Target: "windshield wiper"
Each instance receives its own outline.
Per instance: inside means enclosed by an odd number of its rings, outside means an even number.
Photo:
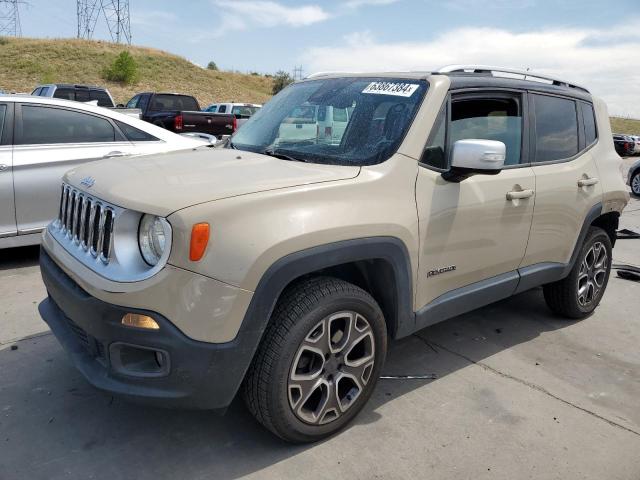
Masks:
[[[296,161],[306,163],[307,160],[300,158],[294,157],[290,155],[281,152],[274,148],[265,148],[261,153],[272,157],[290,161]]]

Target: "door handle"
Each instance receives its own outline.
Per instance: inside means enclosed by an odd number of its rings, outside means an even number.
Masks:
[[[526,189],[528,190],[512,191],[508,192],[506,195],[507,200],[513,201],[512,200],[524,199],[532,197],[534,194],[534,190],[530,189]]]
[[[129,154],[124,152],[118,151],[113,151],[103,155],[102,159],[103,158],[110,158],[123,157],[129,155]]]
[[[592,186],[598,183],[599,181],[597,178],[593,177],[589,178],[580,179],[577,183],[579,187],[581,187]]]
[[[0,172],[7,170],[9,167],[8,165],[4,164],[0,164]]]

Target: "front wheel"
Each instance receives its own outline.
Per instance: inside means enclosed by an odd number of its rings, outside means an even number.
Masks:
[[[581,319],[591,314],[599,303],[607,286],[611,268],[612,254],[611,240],[605,231],[597,227],[590,227],[575,264],[567,277],[559,281],[543,286],[544,297],[551,310],[563,316],[574,319]]]
[[[244,398],[249,409],[264,426],[285,440],[299,443],[316,441],[338,431],[357,415],[372,393],[386,355],[386,324],[379,306],[369,294],[355,285],[335,278],[319,277],[298,284],[286,291],[279,300],[270,323],[244,383]]]

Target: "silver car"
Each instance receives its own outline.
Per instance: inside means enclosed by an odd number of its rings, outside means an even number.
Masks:
[[[178,135],[140,120],[101,107],[65,100],[41,97],[12,95],[0,97],[0,249],[40,243],[41,232],[57,213],[61,177],[67,171],[81,164],[107,158],[156,153],[193,148],[204,145],[203,141]]]

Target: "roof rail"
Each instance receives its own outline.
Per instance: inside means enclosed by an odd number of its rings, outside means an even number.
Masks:
[[[305,79],[309,79],[314,78],[328,76],[338,74],[354,73],[355,72],[339,71],[323,71],[321,72],[315,72],[305,77]]]
[[[553,85],[562,86],[579,89],[589,93],[588,89],[580,85],[545,75],[538,74],[525,70],[486,65],[448,65],[441,68],[436,72],[441,73],[462,73],[466,72],[471,73],[489,73],[493,75],[494,72],[499,73],[505,73],[513,75],[519,75],[523,77],[523,80],[542,81],[551,82]]]

